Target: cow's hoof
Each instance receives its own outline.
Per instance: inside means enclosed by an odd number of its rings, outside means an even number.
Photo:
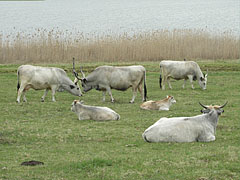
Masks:
[[[44,102],[44,99],[41,99],[41,102]]]
[[[133,101],[128,102],[132,104],[135,102]]]

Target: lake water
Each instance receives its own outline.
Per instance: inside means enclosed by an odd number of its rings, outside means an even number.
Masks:
[[[24,1],[20,2],[0,1],[0,31],[4,34],[12,32],[27,31],[33,31],[40,27],[48,30],[55,29],[73,31],[79,31],[85,34],[91,33],[102,34],[113,34],[149,31],[163,29],[184,29],[188,28],[193,29],[205,29],[213,33],[217,32],[232,31],[235,35],[240,35],[240,0],[48,0],[44,1]]]

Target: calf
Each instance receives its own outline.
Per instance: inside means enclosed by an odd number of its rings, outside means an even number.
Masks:
[[[152,101],[152,100],[145,102],[140,105],[140,108],[147,110],[164,110],[168,111],[171,105],[175,103],[176,103],[176,101],[173,96],[167,96],[165,99],[157,101]]]
[[[111,109],[107,107],[103,107],[93,106],[85,105],[81,102],[77,100],[74,100],[72,104],[71,110],[76,113],[80,121],[81,120],[94,120],[98,121],[111,120],[118,120],[120,119],[120,115],[116,113],[116,112]]]

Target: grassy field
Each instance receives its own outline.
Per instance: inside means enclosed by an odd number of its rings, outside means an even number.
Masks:
[[[173,90],[166,89],[165,91],[160,90],[158,82],[159,75],[158,62],[122,63],[113,63],[113,65],[143,64],[147,70],[147,77],[148,99],[157,100],[162,99],[169,95],[173,95],[178,102],[171,107],[170,112],[146,111],[140,109],[141,98],[139,93],[134,104],[129,104],[132,94],[130,89],[125,92],[113,91],[116,102],[111,104],[109,96],[106,97],[106,102],[102,102],[102,93],[95,90],[88,92],[81,98],[86,104],[93,105],[106,106],[111,108],[121,115],[121,119],[117,121],[106,122],[84,121],[79,121],[76,115],[70,111],[71,104],[75,97],[65,92],[57,92],[56,97],[57,102],[53,103],[49,94],[44,103],[40,102],[43,91],[30,90],[26,95],[29,102],[16,104],[16,87],[17,83],[16,72],[18,65],[0,65],[0,80],[1,84],[0,93],[0,179],[4,180],[61,179],[102,179],[106,180],[139,179],[150,180],[161,179],[200,180],[239,179],[240,175],[240,130],[239,121],[240,113],[239,109],[240,105],[240,60],[230,61],[197,61],[204,72],[209,71],[207,90],[203,92],[195,81],[195,90],[191,89],[188,81],[185,90],[181,88],[183,81],[172,82]],[[145,143],[141,136],[145,129],[162,117],[191,116],[200,114],[201,107],[197,104],[200,100],[205,105],[214,104],[222,104],[228,100],[228,104],[224,109],[225,111],[220,118],[216,135],[216,141],[208,143]],[[36,160],[44,162],[44,165],[29,167],[20,165],[23,161]],[[89,72],[102,63],[83,63],[83,70]],[[65,69],[71,78],[71,64],[50,64],[47,66],[57,66]],[[76,64],[78,68],[81,64]]]

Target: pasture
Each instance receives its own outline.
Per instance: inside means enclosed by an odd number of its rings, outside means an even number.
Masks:
[[[208,180],[217,179],[238,179],[240,175],[240,150],[240,129],[239,122],[240,113],[239,109],[240,105],[240,60],[210,61],[198,61],[203,72],[209,71],[208,77],[207,90],[202,91],[198,84],[194,82],[195,90],[191,89],[189,81],[186,84],[185,89],[182,89],[183,80],[171,82],[173,90],[169,90],[167,85],[165,92],[159,89],[159,62],[113,63],[84,63],[76,62],[77,71],[82,66],[86,75],[99,65],[107,64],[112,65],[125,65],[142,64],[147,70],[147,78],[148,100],[160,100],[171,94],[176,99],[177,103],[171,106],[170,111],[148,111],[140,109],[141,97],[139,92],[133,104],[127,103],[131,100],[132,94],[131,89],[124,92],[112,90],[116,103],[110,103],[110,97],[106,95],[106,102],[102,102],[102,93],[95,90],[86,93],[81,99],[88,105],[107,106],[121,115],[120,121],[98,122],[89,120],[79,121],[75,113],[71,112],[70,108],[73,100],[78,98],[66,92],[56,92],[56,103],[51,101],[51,92],[47,96],[44,103],[40,101],[44,91],[37,91],[31,90],[26,93],[27,103],[16,103],[17,91],[17,79],[16,72],[18,65],[0,65],[0,168],[0,180],[39,179],[47,179],[51,180],[62,179],[102,179],[106,180],[139,179],[151,180],[160,179]],[[198,103],[199,101],[205,105],[214,104],[220,105],[228,101],[217,127],[216,141],[208,143],[147,143],[142,138],[143,131],[162,117],[192,116],[200,114],[201,107]],[[67,64],[43,64],[41,65],[60,67],[66,70],[70,78],[73,79],[71,61]],[[44,165],[34,166],[21,166],[21,162],[35,160],[44,162]]]

